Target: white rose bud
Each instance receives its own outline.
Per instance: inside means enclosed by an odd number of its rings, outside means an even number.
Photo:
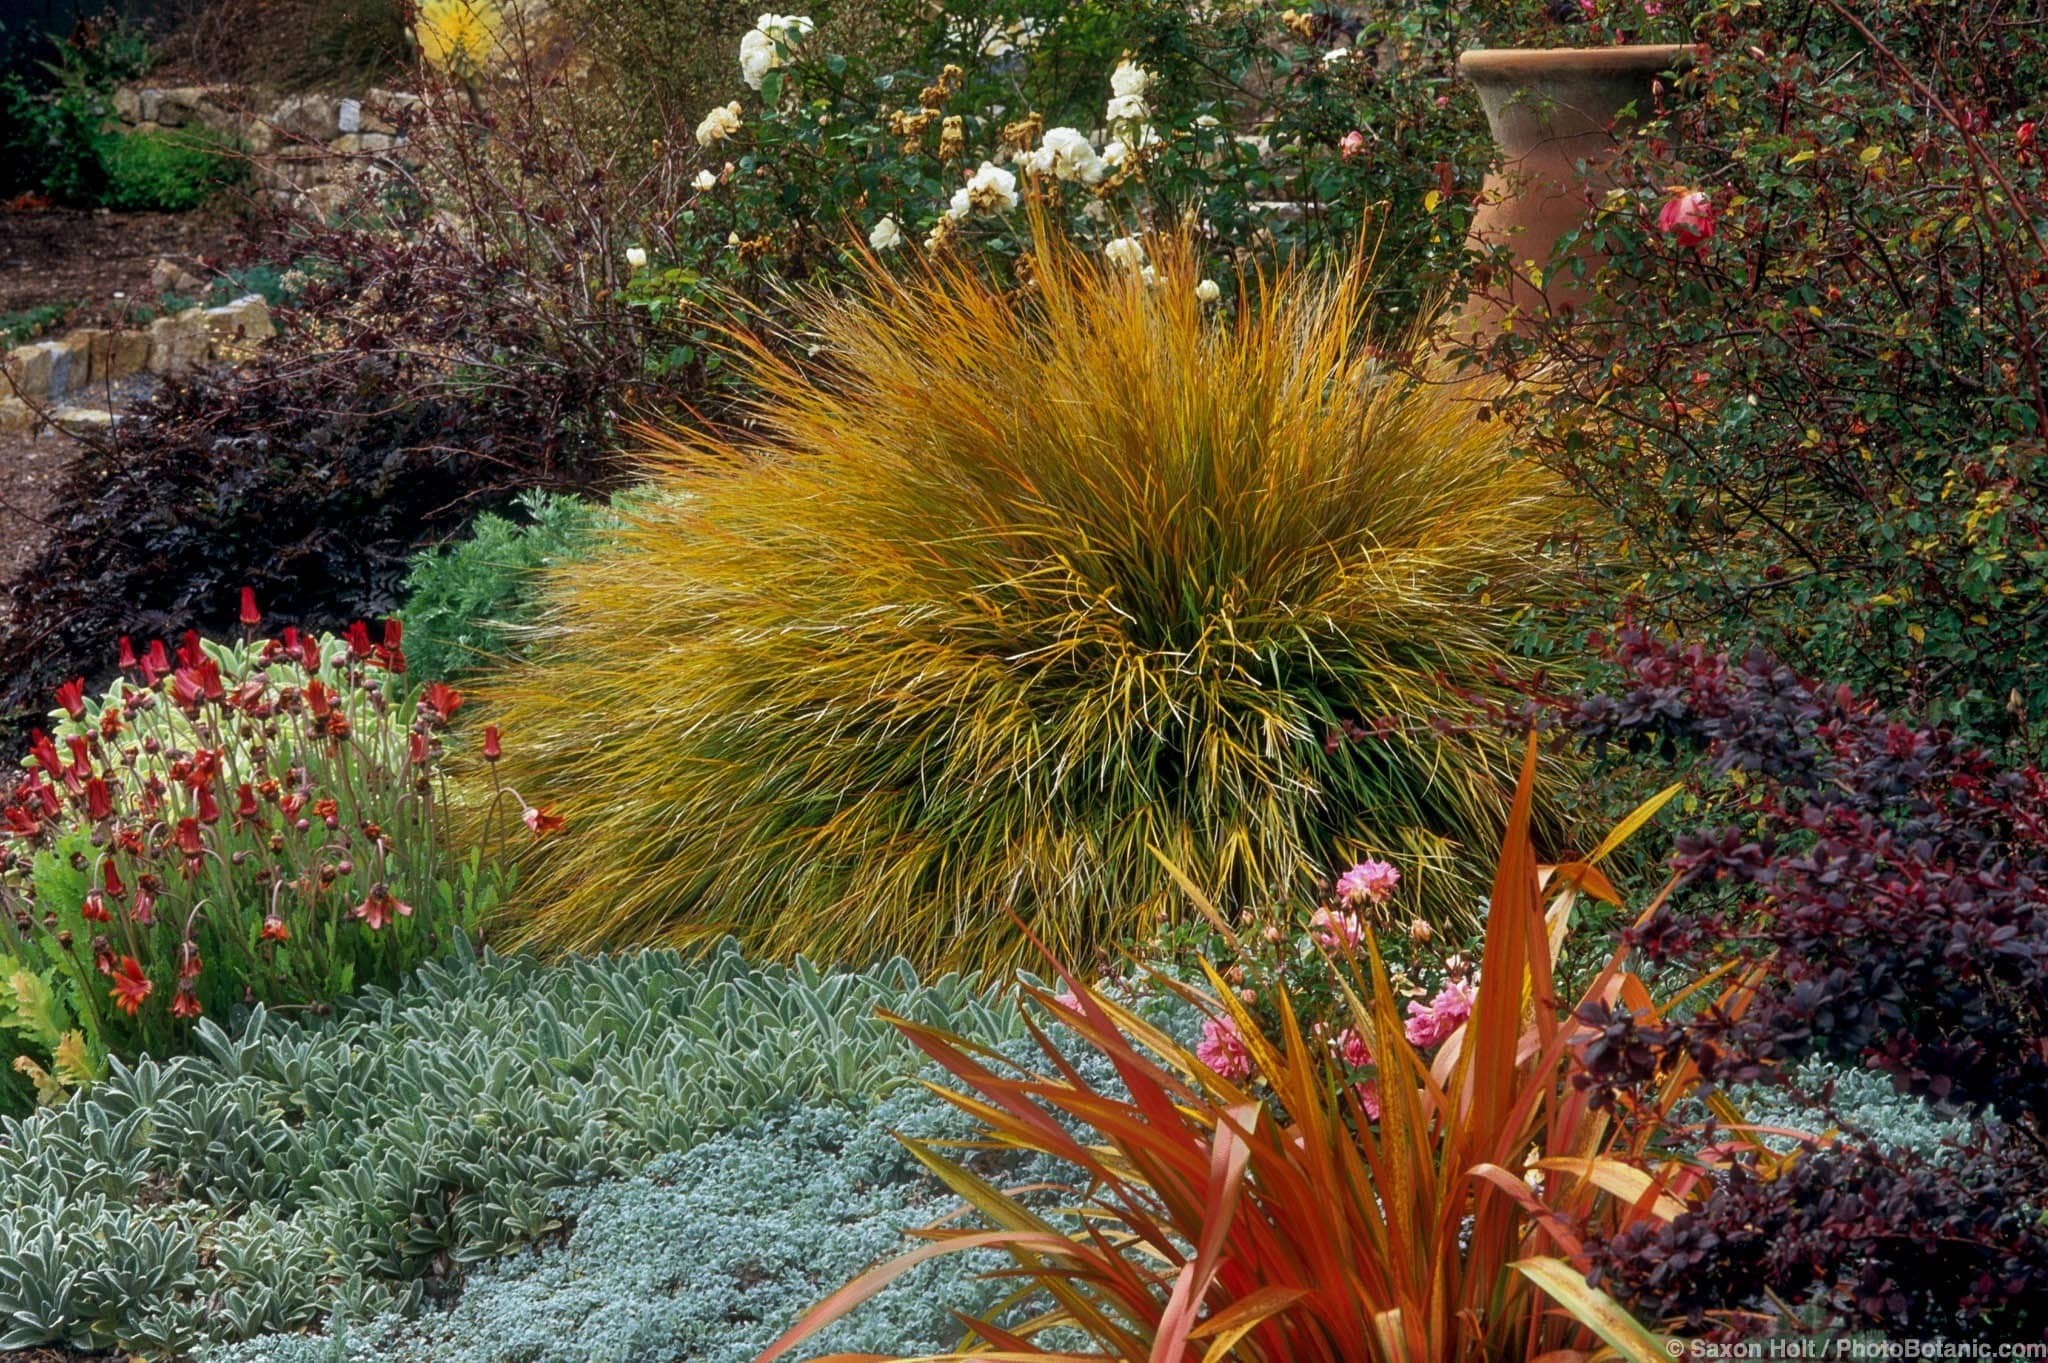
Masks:
[[[1220,286],[1213,279],[1205,278],[1196,285],[1195,296],[1201,303],[1208,304],[1217,302],[1221,296]]]
[[[624,254],[626,262],[630,269],[637,271],[647,268],[649,258],[647,252],[643,247],[628,247]]]

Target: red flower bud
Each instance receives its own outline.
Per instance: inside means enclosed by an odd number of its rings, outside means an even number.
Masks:
[[[152,640],[146,655],[146,665],[160,675],[172,671],[165,647],[161,640]]]
[[[366,622],[356,621],[350,625],[348,635],[350,652],[358,658],[368,658],[373,651]]]
[[[495,762],[501,757],[500,731],[496,725],[485,725],[482,750],[485,760]]]
[[[395,616],[384,620],[382,637],[383,647],[388,651],[397,651],[402,647],[403,629],[401,620]]]
[[[245,586],[240,590],[240,604],[239,617],[240,623],[247,627],[253,627],[261,623],[261,615],[258,609],[256,599],[252,588]]]
[[[137,656],[131,638],[125,635],[120,637],[118,665],[123,671],[135,671],[139,666]]]
[[[108,896],[117,900],[124,900],[127,896],[127,888],[119,872],[117,863],[110,858],[103,863],[103,887]]]

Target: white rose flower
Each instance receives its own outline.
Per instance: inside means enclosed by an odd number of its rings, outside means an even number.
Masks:
[[[1147,91],[1152,78],[1149,71],[1125,59],[1114,70],[1111,77],[1112,93],[1119,97],[1140,97]]]
[[[1040,149],[1025,159],[1024,164],[1034,173],[1051,175],[1062,181],[1078,181],[1089,184],[1098,183],[1107,171],[1101,158],[1086,135],[1071,127],[1058,127],[1045,132]]]
[[[1156,286],[1159,281],[1155,268],[1149,264],[1141,267],[1140,274],[1142,282],[1148,286]]]
[[[1346,48],[1337,48],[1331,50],[1324,55],[1323,60],[1324,64],[1336,64],[1346,61],[1350,56],[1350,50]]]
[[[899,225],[892,216],[884,216],[872,229],[868,238],[871,248],[877,251],[893,249],[901,245],[902,235]]]
[[[624,257],[630,269],[637,271],[646,268],[649,260],[647,251],[642,247],[628,247],[624,253]]]
[[[756,26],[742,37],[740,48],[740,62],[743,78],[750,88],[760,90],[768,72],[784,66],[781,45],[790,45],[814,29],[814,22],[806,16],[765,13],[760,15]]]
[[[1214,279],[1205,278],[1196,285],[1195,294],[1197,300],[1205,304],[1215,303],[1221,298],[1221,288]]]
[[[701,170],[693,179],[693,186],[700,191],[713,189],[718,183],[718,176],[708,169]]]
[[[1220,126],[1220,120],[1214,115],[1204,114],[1194,120],[1194,127],[1205,129],[1213,129]]]
[[[696,133],[697,141],[702,145],[709,145],[721,141],[737,132],[741,125],[741,107],[736,100],[727,105],[713,109],[698,126]]]
[[[1114,239],[1106,244],[1103,249],[1104,256],[1110,263],[1127,268],[1138,269],[1148,268],[1146,251],[1141,240],[1133,235]]]
[[[1106,108],[1106,118],[1112,125],[1124,122],[1142,122],[1150,117],[1150,108],[1141,95],[1121,95],[1111,99]]]
[[[956,219],[962,219],[973,213],[988,214],[1013,210],[1019,205],[1016,175],[987,161],[983,161],[980,167],[970,178],[966,186],[954,194],[947,214]]]

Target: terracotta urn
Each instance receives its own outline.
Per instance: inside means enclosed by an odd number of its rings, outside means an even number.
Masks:
[[[1458,69],[1476,88],[1504,163],[1486,181],[1468,239],[1477,248],[1509,247],[1514,262],[1511,310],[1560,311],[1582,303],[1586,296],[1565,277],[1545,277],[1539,270],[1563,235],[1585,223],[1588,201],[1613,185],[1604,172],[1617,150],[1616,131],[1634,114],[1652,109],[1654,81],[1692,66],[1700,49],[1682,44],[1569,49],[1476,49],[1461,54]],[[1501,301],[1474,301],[1459,320],[1479,331],[1494,331],[1506,310]]]

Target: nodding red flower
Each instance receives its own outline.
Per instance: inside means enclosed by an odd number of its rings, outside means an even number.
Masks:
[[[64,764],[58,755],[54,744],[47,734],[38,729],[33,731],[30,740],[30,751],[35,760],[51,778],[63,779]]]
[[[84,679],[80,676],[57,686],[55,695],[58,703],[73,720],[83,719],[85,711],[84,694]]]
[[[359,620],[350,625],[348,633],[348,641],[351,654],[358,658],[368,658],[373,651],[368,629],[367,623]]]
[[[331,710],[331,694],[322,682],[316,679],[308,682],[304,690],[304,695],[310,710],[315,719],[324,720]]]
[[[365,900],[353,909],[353,916],[364,921],[372,931],[379,930],[393,919],[394,914],[398,916],[409,916],[414,912],[412,907],[391,895],[386,885],[380,883],[372,887]]]
[[[192,667],[208,699],[219,702],[226,697],[222,677],[218,663],[210,657],[203,657]]]
[[[402,621],[396,617],[390,617],[383,622],[382,645],[387,652],[399,652],[402,646],[403,628]]]
[[[204,844],[199,822],[196,818],[186,817],[180,820],[174,836],[175,845],[186,857],[197,857],[203,854]]]
[[[260,933],[261,941],[286,942],[292,938],[287,924],[275,914],[265,916]]]
[[[71,755],[70,775],[81,781],[91,774],[92,765],[88,738],[82,735],[73,735],[66,739],[67,747]]]
[[[110,790],[105,781],[97,776],[87,780],[85,784],[85,793],[88,817],[95,822],[105,819],[112,814],[112,802]]]
[[[180,945],[180,958],[179,975],[182,980],[195,979],[201,972],[203,962],[195,940],[187,938]]]
[[[203,822],[210,825],[218,822],[221,814],[212,786],[208,784],[197,787],[194,792],[196,797],[198,818]]]
[[[187,630],[184,634],[176,652],[177,659],[180,665],[189,668],[196,668],[205,655],[197,631]]]
[[[151,641],[144,660],[146,668],[152,670],[158,675],[169,673],[172,669],[163,641],[159,639]]]
[[[495,762],[502,756],[499,728],[494,725],[486,725],[484,729],[482,753],[486,761]]]
[[[110,858],[103,863],[103,883],[105,894],[116,900],[125,900],[127,896],[127,887],[120,874],[117,863]]]
[[[120,637],[119,646],[118,666],[125,671],[134,671],[138,669],[139,664],[132,640],[129,636],[124,635]]]
[[[262,618],[257,606],[255,595],[252,588],[245,586],[240,591],[239,622],[247,627],[254,627],[260,624]]]
[[[410,734],[408,740],[408,758],[413,765],[424,766],[430,761],[430,750],[425,734],[415,731]]]
[[[245,782],[238,785],[236,814],[239,819],[246,820],[255,817],[259,812],[258,798],[254,786]]]
[[[130,1016],[134,1016],[153,991],[153,985],[144,973],[135,957],[123,955],[118,966],[111,974],[112,983],[110,997],[114,1003]]]
[[[101,923],[111,923],[111,914],[106,906],[104,894],[96,887],[85,894],[81,907],[81,916],[89,921]]]
[[[459,692],[438,681],[428,685],[422,694],[421,703],[444,723],[450,720],[463,702]]]
[[[189,668],[180,668],[172,675],[171,684],[172,700],[188,714],[195,713],[204,695],[203,685]]]
[[[302,640],[300,646],[300,662],[302,669],[310,675],[316,673],[321,669],[323,661],[318,640],[315,636],[307,635]]]
[[[154,894],[145,886],[139,886],[136,899],[130,915],[131,920],[139,926],[147,927],[154,925],[156,918],[154,910],[156,902]]]
[[[203,1009],[196,995],[196,990],[190,980],[181,980],[174,995],[171,1010],[173,1016],[182,1019],[193,1019],[202,1015]]]
[[[566,819],[550,810],[529,806],[523,810],[522,818],[537,841],[552,833],[561,831],[566,825]]]
[[[110,941],[105,934],[96,934],[91,941],[92,960],[96,971],[104,976],[111,976],[115,968],[115,958]]]

